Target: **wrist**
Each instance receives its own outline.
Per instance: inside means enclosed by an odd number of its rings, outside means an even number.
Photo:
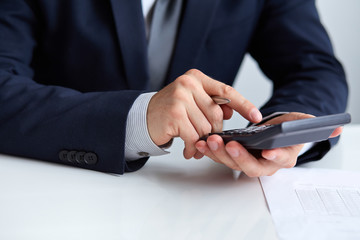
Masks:
[[[168,153],[154,143],[149,134],[147,126],[147,111],[149,102],[155,92],[141,94],[136,100],[129,112],[127,120],[126,128],[125,149],[125,158],[127,161],[134,160],[145,157],[152,156],[162,155]]]

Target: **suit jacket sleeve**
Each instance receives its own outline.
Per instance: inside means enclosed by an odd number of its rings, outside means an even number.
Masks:
[[[265,116],[277,111],[300,112],[312,114],[316,116],[344,112],[346,107],[348,91],[345,75],[342,66],[335,58],[329,38],[321,23],[313,0],[295,0],[289,1],[274,0],[266,2],[257,30],[254,36],[250,50],[251,55],[257,60],[261,69],[274,82],[273,94],[269,101],[262,107],[261,111]],[[321,158],[338,139],[331,140],[320,143],[306,155],[299,159],[298,163]]]
[[[39,84],[33,80],[34,74],[31,64],[34,51],[37,46],[37,38],[40,26],[37,22],[34,12],[25,1],[0,1],[0,134],[1,140],[0,153],[22,156],[49,161],[56,163],[62,163],[105,172],[121,173],[138,169],[145,163],[145,159],[128,163],[124,162],[124,150],[125,128],[128,111],[141,91],[95,92],[83,93],[69,88]]]

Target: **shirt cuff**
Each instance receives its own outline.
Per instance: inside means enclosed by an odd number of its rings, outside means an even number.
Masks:
[[[163,155],[169,153],[158,146],[154,143],[149,135],[147,127],[147,113],[148,105],[152,97],[156,92],[142,94],[136,99],[128,114],[126,127],[125,148],[125,161],[131,161],[146,157]]]

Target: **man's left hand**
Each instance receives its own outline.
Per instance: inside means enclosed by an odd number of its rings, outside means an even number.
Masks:
[[[198,151],[207,156],[216,162],[221,163],[232,169],[242,171],[250,177],[255,177],[271,175],[282,168],[291,168],[295,166],[299,154],[304,145],[304,144],[266,150],[262,150],[260,156],[254,156],[244,147],[239,143],[235,141],[231,141],[225,145],[222,139],[219,135],[212,135],[208,137],[207,142],[201,140],[196,143],[196,147]],[[282,122],[294,120],[315,117],[308,114],[293,112],[269,120],[266,124],[277,124]],[[331,134],[330,139],[341,134],[343,128],[339,127]],[[194,158],[201,158],[203,155],[199,155]]]

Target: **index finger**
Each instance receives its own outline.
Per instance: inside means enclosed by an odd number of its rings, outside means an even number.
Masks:
[[[238,92],[232,87],[228,85],[213,79],[204,74],[198,70],[191,70],[184,74],[186,74],[194,76],[201,81],[204,91],[210,96],[218,96],[230,99],[231,101],[227,105],[236,111],[249,121],[255,123],[262,121],[262,116],[259,110],[248,100]]]

